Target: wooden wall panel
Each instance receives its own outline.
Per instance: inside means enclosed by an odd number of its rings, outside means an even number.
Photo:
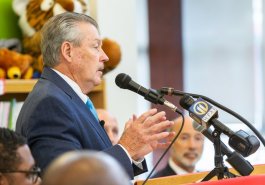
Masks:
[[[182,42],[181,19],[181,0],[168,0],[164,1],[160,0],[148,0],[149,37],[150,51],[149,49],[150,60],[151,82],[151,88],[158,89],[162,87],[172,87],[179,90],[183,90],[183,72],[182,49]],[[167,114],[168,119],[172,119],[176,117],[176,113],[175,113],[164,106],[154,106],[152,107],[156,107],[160,110],[165,110]],[[166,96],[165,98],[170,101],[176,105],[178,105],[179,98]],[[154,164],[161,155],[163,151],[154,151]],[[160,169],[167,163],[167,155],[158,167]]]

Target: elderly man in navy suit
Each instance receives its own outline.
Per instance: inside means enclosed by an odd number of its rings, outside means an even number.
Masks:
[[[104,68],[104,64],[109,59],[102,49],[102,40],[99,33],[96,21],[87,15],[69,12],[65,12],[51,18],[44,26],[42,30],[41,48],[44,64],[44,68],[41,76],[34,88],[25,101],[17,121],[16,131],[25,136],[38,165],[44,170],[53,159],[63,153],[73,150],[89,149],[91,150],[104,151],[117,159],[127,172],[130,178],[147,171],[144,156],[157,148],[162,148],[167,147],[174,136],[174,132],[164,131],[174,124],[166,119],[165,112],[159,112],[155,109],[149,110],[138,117],[134,116],[127,122],[126,128],[117,144],[113,146],[104,129],[100,124],[95,110],[93,104],[87,95],[93,88],[101,83]],[[162,144],[159,140],[166,140]]]

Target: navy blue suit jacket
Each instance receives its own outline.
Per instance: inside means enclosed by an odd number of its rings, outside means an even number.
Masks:
[[[143,162],[144,169],[142,170],[131,164],[130,160],[124,150],[118,145],[112,145],[105,131],[84,103],[73,90],[58,74],[48,67],[44,67],[43,73],[34,88],[25,101],[17,121],[16,127],[16,131],[26,137],[30,148],[38,166],[40,166],[44,170],[50,162],[59,155],[67,151],[85,149],[100,151],[103,151],[109,154],[118,160],[125,169],[131,178],[136,175],[145,172],[147,169],[145,161]]]

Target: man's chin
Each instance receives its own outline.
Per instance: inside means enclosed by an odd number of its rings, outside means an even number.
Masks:
[[[94,86],[97,86],[101,84],[102,80],[101,78],[98,78],[96,81],[95,79]]]
[[[186,162],[186,166],[190,167],[194,167],[197,162],[197,160],[186,160],[185,164]]]

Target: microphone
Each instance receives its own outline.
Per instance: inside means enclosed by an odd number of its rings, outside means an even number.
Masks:
[[[260,145],[259,141],[255,136],[251,136],[242,130],[236,131],[238,132],[233,132],[233,131],[218,120],[217,121],[218,113],[218,112],[216,108],[215,108],[210,104],[201,98],[199,98],[195,100],[190,96],[188,95],[184,95],[180,100],[180,105],[185,109],[189,111],[190,117],[200,124],[206,128],[209,128],[210,125],[212,125],[218,130],[222,132],[228,136],[229,138],[229,145],[234,149],[245,157],[246,157],[256,152]]]
[[[104,128],[105,122],[104,120],[100,120],[99,122],[102,127]]]
[[[220,145],[222,154],[227,156],[226,162],[227,161],[240,175],[245,176],[249,175],[254,169],[250,162],[246,160],[238,153],[234,151],[233,153],[221,140]],[[212,142],[214,142],[214,139],[212,135],[212,131],[209,127],[208,129],[194,121],[193,122],[193,127],[196,131],[200,132],[207,138]]]
[[[129,75],[122,73],[121,73],[117,75],[115,79],[115,82],[117,86],[123,89],[127,89],[132,91],[142,96],[147,100],[151,102],[151,103],[164,105],[168,107],[174,111],[175,112],[179,111],[178,110],[176,106],[162,97],[164,96],[160,94],[159,93],[152,89],[147,89],[145,88],[133,81]]]

